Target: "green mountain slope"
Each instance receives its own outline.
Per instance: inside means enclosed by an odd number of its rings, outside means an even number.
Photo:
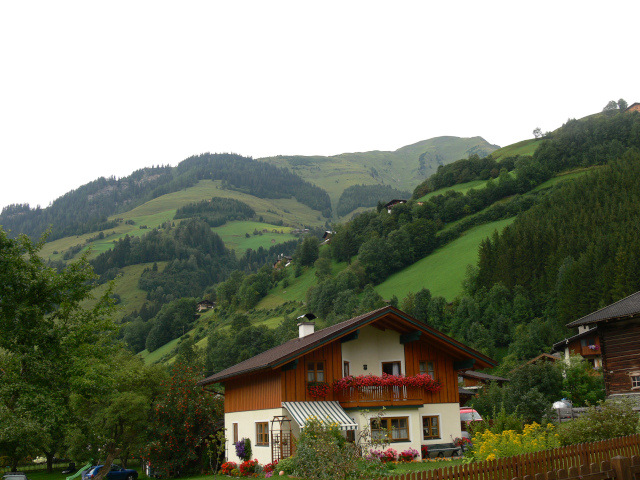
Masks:
[[[400,148],[395,151],[379,151],[347,153],[329,157],[317,156],[280,156],[257,159],[284,168],[289,168],[305,180],[320,187],[329,193],[334,210],[343,191],[350,186],[362,184],[366,185],[385,184],[400,190],[410,191],[428,176],[436,172],[439,165],[445,165],[459,159],[475,154],[483,157],[496,150],[498,146],[490,144],[481,137],[464,138],[448,136],[433,138]]]

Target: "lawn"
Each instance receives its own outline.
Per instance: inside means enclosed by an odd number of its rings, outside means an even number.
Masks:
[[[396,464],[394,469],[390,472],[390,476],[401,475],[416,472],[418,472],[459,465],[463,463],[461,459],[443,459],[439,460],[433,459],[429,461],[423,462],[400,463]],[[40,470],[36,471],[26,471],[29,480],[65,480],[68,475],[60,473],[66,466],[66,464],[54,469],[54,472],[50,474],[45,471]],[[202,480],[225,479],[230,477],[223,475],[200,474],[201,475],[184,476],[180,478],[192,480]],[[137,470],[139,474],[138,478],[144,480],[148,478],[141,469],[138,464],[134,465],[129,465],[129,467]],[[281,478],[298,478],[286,475]],[[273,478],[278,478],[275,474]],[[115,463],[119,464],[117,460]]]
[[[467,231],[464,235],[448,244],[403,270],[389,277],[382,283],[375,287],[376,291],[385,299],[389,299],[395,294],[397,298],[401,300],[410,292],[416,293],[424,287],[431,291],[432,296],[442,296],[451,301],[462,292],[462,281],[466,273],[466,266],[470,264],[476,264],[478,260],[478,248],[481,240],[491,235],[495,229],[500,231],[516,218],[507,219],[478,226]]]

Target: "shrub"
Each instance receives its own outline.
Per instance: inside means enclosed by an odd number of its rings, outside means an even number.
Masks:
[[[371,459],[377,458],[383,463],[396,461],[398,458],[398,454],[396,450],[392,448],[388,448],[385,450],[371,450],[369,455],[366,458]]]
[[[417,450],[410,448],[408,449],[403,451],[399,454],[398,458],[400,461],[409,462],[413,461],[414,459],[418,457],[419,453]]]
[[[296,448],[296,455],[290,459],[286,459],[280,462],[278,468],[289,474],[282,463],[287,460],[291,460],[293,464],[291,474],[311,480],[345,478],[376,478],[382,476],[380,472],[385,471],[378,459],[367,461],[359,457],[359,451],[354,444],[348,443],[340,430],[337,422],[326,425],[318,419],[314,417],[308,419],[304,429],[300,435]]]
[[[278,472],[283,471],[288,475],[293,473],[295,465],[294,457],[287,457],[289,458],[285,458],[278,461],[277,468]]]
[[[252,455],[251,444],[250,439],[243,438],[236,443],[235,442],[236,455],[245,462],[250,459]]]
[[[221,467],[221,473],[225,475],[231,475],[231,471],[235,469],[237,469],[237,464],[234,462],[228,461],[230,462],[223,463]]]
[[[473,458],[476,461],[493,460],[500,458],[513,456],[525,453],[529,453],[556,448],[560,445],[559,437],[553,424],[549,424],[545,428],[535,422],[525,426],[521,434],[513,430],[506,430],[498,434],[488,430],[476,433],[473,437],[473,446],[468,452],[468,456]]]
[[[561,424],[558,431],[561,444],[566,445],[597,441],[634,434],[638,432],[639,426],[638,415],[632,410],[636,403],[630,399],[620,398],[599,402],[598,406],[590,406],[585,414],[581,415],[578,419]]]
[[[253,476],[251,475],[258,472],[259,463],[256,458],[253,460],[247,460],[242,463],[239,468],[241,476]]]
[[[278,466],[279,461],[277,460],[274,461],[274,462],[264,465],[263,469],[265,473],[270,473],[274,471]]]

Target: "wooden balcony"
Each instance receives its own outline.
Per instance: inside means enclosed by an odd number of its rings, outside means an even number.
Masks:
[[[403,387],[381,386],[371,386],[367,387],[350,387],[334,394],[335,400],[339,401],[343,408],[350,408],[359,407],[363,408],[387,406],[422,406],[424,403],[424,389],[420,387],[415,387],[407,386]]]
[[[593,349],[588,346],[581,346],[580,349],[580,353],[582,357],[588,357],[597,356],[601,355],[600,345],[595,345],[596,349]]]

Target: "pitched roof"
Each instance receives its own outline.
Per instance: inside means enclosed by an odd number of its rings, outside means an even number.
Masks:
[[[552,352],[564,352],[565,348],[569,343],[574,341],[591,335],[598,334],[598,327],[596,326],[576,335],[566,338],[560,341],[553,344]]]
[[[445,342],[466,357],[473,357],[482,368],[498,365],[496,361],[462,344],[391,306],[386,306],[323,329],[301,338],[296,338],[237,364],[198,382],[200,386],[220,382],[241,375],[262,370],[277,368],[329,342],[344,336],[368,324],[380,321],[386,316],[392,315],[402,320],[410,325],[410,330],[418,329]]]
[[[490,381],[497,381],[499,382],[510,381],[509,379],[475,371],[469,370],[466,371],[461,373],[460,376],[464,377],[475,378],[479,380]]]
[[[640,292],[637,292],[629,296],[597,311],[585,316],[566,325],[568,327],[574,327],[582,325],[591,324],[611,320],[618,320],[626,317],[630,317],[635,315],[640,314]]]

